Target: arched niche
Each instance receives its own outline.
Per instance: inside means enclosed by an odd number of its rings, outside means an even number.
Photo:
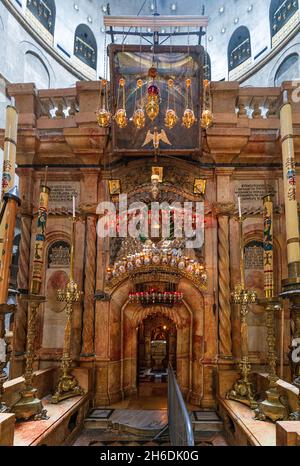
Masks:
[[[42,349],[42,353],[44,356],[55,353],[63,347],[65,325],[66,321],[66,313],[64,311],[65,304],[57,302],[57,293],[58,289],[64,289],[68,283],[70,268],[70,244],[68,240],[63,238],[54,238],[51,242],[51,238],[46,252],[45,271],[45,288],[44,292],[46,297],[46,301],[43,307],[42,339],[41,343]]]
[[[74,55],[84,63],[94,70],[98,69],[97,68],[97,43],[94,35],[92,31],[88,26],[84,24],[80,24],[77,28],[75,32],[74,47]]]

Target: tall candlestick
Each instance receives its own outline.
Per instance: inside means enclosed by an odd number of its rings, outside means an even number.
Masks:
[[[3,166],[2,181],[2,201],[4,195],[15,187],[15,177],[16,155],[17,136],[18,124],[18,114],[14,106],[8,106],[6,110],[6,124],[4,144]],[[5,227],[7,223],[5,218],[6,212],[5,211],[3,218],[0,225],[0,261],[2,261],[3,255],[3,239],[5,235]]]
[[[272,197],[273,196],[269,195],[264,198],[264,284],[265,296],[267,299],[274,298],[274,260],[273,233],[273,204]]]
[[[282,147],[284,182],[285,212],[287,240],[287,249],[289,273],[289,277],[296,277],[299,275],[300,267],[300,255],[299,232],[299,224],[298,209],[296,193],[296,164],[294,150],[293,128],[292,117],[292,109],[291,105],[288,101],[287,91],[284,91],[284,95],[283,98],[284,102],[280,112]]]
[[[238,203],[239,217],[241,220],[242,216],[242,212],[241,203],[241,199],[242,198],[238,197]]]
[[[76,216],[76,199],[74,195],[73,197],[73,218],[77,217]]]
[[[0,264],[0,304],[7,304],[8,293],[10,274],[10,269],[12,257],[14,236],[15,227],[18,208],[20,201],[17,188],[12,189],[4,195],[4,199],[7,203],[4,216],[2,222],[4,225],[4,233],[2,245],[2,256]]]
[[[38,295],[40,291],[42,283],[44,263],[44,254],[46,239],[46,228],[48,216],[49,203],[49,199],[50,189],[46,186],[42,186],[40,191],[39,206],[37,222],[37,231],[34,246],[34,252],[33,267],[31,283],[31,293]]]
[[[2,177],[2,196],[11,189],[15,186],[15,176],[16,154],[17,135],[18,123],[18,114],[16,109],[12,106],[8,106],[6,110],[6,124],[4,144],[3,172]]]

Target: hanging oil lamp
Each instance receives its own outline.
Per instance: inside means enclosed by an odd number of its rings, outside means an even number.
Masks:
[[[203,105],[203,110],[201,118],[201,126],[203,129],[207,129],[212,126],[213,122],[213,115],[211,109],[211,104],[210,87],[210,83],[208,80],[204,80],[204,96],[203,100],[204,104]]]
[[[143,82],[140,78],[137,82],[136,99],[135,106],[135,110],[132,119],[131,119],[134,125],[137,129],[142,129],[145,127],[146,121],[145,113],[143,107],[143,93],[142,89],[143,85]],[[137,105],[137,94],[139,90],[140,92],[140,99],[138,107]]]
[[[160,97],[160,91],[158,87],[155,83],[155,80],[157,76],[157,70],[154,66],[149,70],[148,74],[152,81],[147,90],[148,95],[147,100],[146,108],[146,112],[151,121],[153,121],[158,117],[160,108],[159,109]]]
[[[175,127],[178,121],[178,117],[176,113],[175,106],[175,96],[174,99],[174,109],[170,108],[170,95],[171,91],[174,86],[174,82],[171,78],[168,82],[168,103],[164,121],[167,128],[171,129]]]
[[[182,120],[182,124],[188,129],[189,129],[197,122],[193,108],[192,89],[192,84],[191,79],[186,79],[186,108],[183,115]]]
[[[108,83],[105,79],[101,80],[100,89],[100,100],[98,109],[96,112],[97,120],[98,124],[101,128],[105,128],[109,127],[111,120],[111,114],[108,108]]]
[[[115,113],[114,120],[115,120],[118,127],[122,129],[123,128],[125,128],[128,124],[128,120],[126,112],[126,103],[125,86],[126,82],[124,78],[121,78],[119,81],[118,97],[117,108],[116,115]],[[120,95],[122,92],[122,106],[120,109],[119,105]]]

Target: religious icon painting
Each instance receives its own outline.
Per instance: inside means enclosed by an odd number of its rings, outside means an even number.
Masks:
[[[207,181],[203,179],[195,179],[194,184],[194,194],[203,195],[205,195],[206,191],[206,189]]]
[[[152,175],[156,175],[159,176],[159,182],[162,183],[163,181],[164,168],[162,167],[152,167]]]
[[[109,180],[109,191],[111,196],[113,196],[121,194],[121,184],[120,180]]]

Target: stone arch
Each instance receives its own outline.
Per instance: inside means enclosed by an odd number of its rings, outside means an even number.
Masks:
[[[20,64],[21,73],[23,73],[22,79],[24,78],[26,82],[25,77],[26,56],[31,56],[35,58],[40,68],[46,76],[48,80],[44,79],[46,83],[43,87],[55,87],[56,82],[56,78],[55,73],[52,66],[44,52],[43,49],[37,46],[33,43],[28,41],[22,41],[19,45],[20,50],[22,59],[23,60]],[[35,82],[34,76],[39,76],[36,70],[33,75],[28,76],[27,82]],[[36,83],[39,89],[39,78]]]
[[[204,373],[202,365],[202,360],[204,356],[204,323],[205,301],[201,291],[194,286],[190,280],[182,278],[177,288],[185,294],[184,303],[179,307],[172,309],[161,306],[154,306],[145,309],[138,305],[129,303],[128,294],[132,288],[132,283],[128,279],[119,284],[112,293],[109,302],[104,302],[99,309],[99,315],[96,325],[96,355],[104,349],[101,341],[105,334],[103,330],[103,317],[100,318],[101,309],[108,319],[106,323],[109,335],[105,336],[109,341],[109,350],[106,356],[109,361],[105,381],[96,386],[97,399],[102,400],[107,399],[111,402],[115,402],[136,392],[137,388],[137,330],[140,323],[151,313],[160,313],[170,318],[176,324],[178,335],[177,368],[178,381],[185,397],[196,405],[200,405],[203,395],[203,382]],[[105,395],[99,393],[105,391]]]

